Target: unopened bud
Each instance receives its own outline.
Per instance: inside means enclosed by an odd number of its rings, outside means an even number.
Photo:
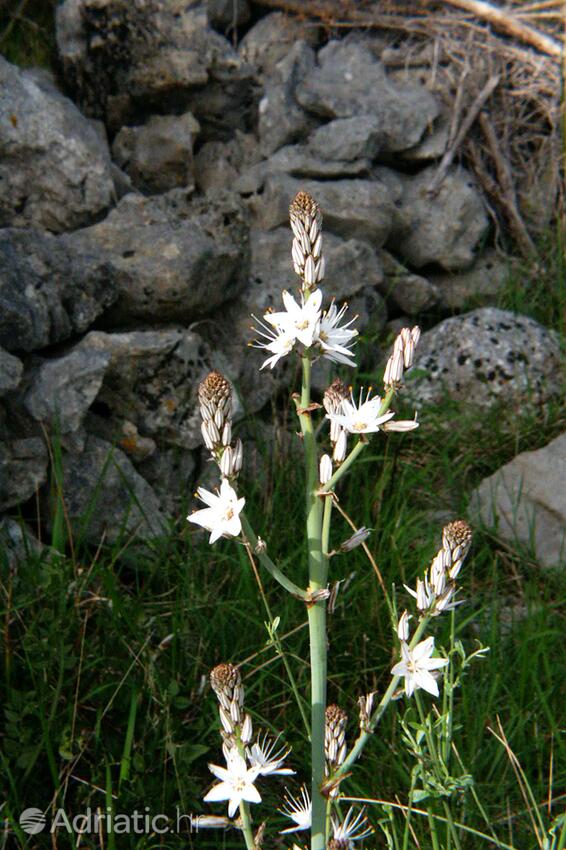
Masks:
[[[342,552],[348,552],[365,542],[371,534],[371,530],[365,527],[361,527],[349,538],[342,543],[338,549]]]
[[[336,463],[342,463],[346,457],[347,449],[347,432],[343,429],[342,429],[336,441],[333,454],[333,458]]]
[[[253,733],[252,720],[250,715],[246,713],[244,720],[241,730],[240,735],[241,740],[243,744],[248,744],[252,741]]]
[[[323,454],[320,460],[319,467],[319,479],[321,485],[324,485],[329,481],[332,476],[333,471],[332,460],[328,454]]]
[[[411,615],[409,615],[407,610],[405,610],[399,619],[397,629],[397,634],[400,640],[406,642],[408,641],[410,632],[409,627],[409,622],[411,618]]]

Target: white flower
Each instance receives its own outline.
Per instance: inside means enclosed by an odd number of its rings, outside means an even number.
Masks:
[[[251,766],[258,769],[259,774],[267,776],[276,774],[283,775],[292,775],[296,772],[282,766],[285,759],[288,755],[290,750],[283,747],[276,751],[276,740],[269,739],[265,734],[262,740],[258,739],[247,752],[248,758]]]
[[[317,339],[322,351],[322,356],[331,361],[351,366],[356,366],[350,348],[354,344],[350,341],[359,334],[357,330],[349,330],[349,326],[355,321],[355,317],[340,328],[339,323],[345,314],[348,306],[344,304],[339,311],[333,301],[331,306],[321,317]]]
[[[211,532],[209,543],[212,544],[222,536],[234,537],[239,535],[241,531],[241,522],[239,516],[245,504],[245,498],[238,498],[236,493],[227,480],[223,479],[218,496],[202,488],[198,488],[197,496],[210,507],[193,512],[187,517],[188,521],[201,526]]]
[[[209,770],[222,781],[216,785],[203,797],[206,802],[229,800],[228,815],[232,817],[243,800],[253,803],[261,803],[261,797],[254,785],[258,775],[257,767],[248,768],[245,760],[236,750],[232,750],[229,755],[226,768],[221,767],[213,764],[209,764]]]
[[[405,432],[413,430],[419,427],[419,422],[416,419],[412,420],[399,420],[385,423],[383,427],[383,431],[388,431]]]
[[[354,402],[353,393],[350,400],[344,399],[341,405],[341,413],[327,414],[327,418],[336,423],[350,433],[369,433],[379,431],[381,425],[393,417],[395,413],[391,412],[380,415],[382,400],[378,395],[370,399],[371,391],[370,387],[364,402],[362,390],[360,393],[358,405]]]
[[[351,807],[348,811],[342,824],[332,818],[333,833],[333,837],[336,841],[347,842],[347,847],[352,847],[354,841],[360,840],[368,836],[373,833],[373,829],[369,824],[362,810],[356,814],[355,809]]]
[[[282,813],[293,821],[295,825],[287,829],[281,831],[281,834],[289,833],[295,831],[310,829],[312,820],[312,806],[311,801],[305,786],[301,787],[301,797],[298,799],[287,793],[285,800],[286,808],[279,809]]]
[[[301,295],[301,306],[297,303],[292,295],[284,290],[282,294],[285,311],[265,314],[263,318],[280,332],[299,341],[307,348],[312,345],[318,334],[321,316],[320,310],[322,298],[322,290],[316,289],[305,302],[304,295]]]
[[[423,689],[435,696],[439,695],[438,686],[436,680],[430,671],[440,669],[449,663],[445,658],[433,658],[432,654],[434,650],[434,638],[432,636],[417,644],[412,650],[405,642],[401,643],[402,660],[395,665],[390,673],[394,676],[401,676],[405,678],[405,694],[410,697],[416,689]]]
[[[257,341],[250,343],[253,347],[262,348],[272,353],[272,356],[266,359],[260,368],[262,369],[268,366],[272,369],[281,358],[289,354],[293,348],[295,341],[295,336],[284,330],[275,329],[267,325],[256,317],[252,316],[258,324],[257,331],[266,341]],[[266,314],[265,318],[270,317],[272,314]]]

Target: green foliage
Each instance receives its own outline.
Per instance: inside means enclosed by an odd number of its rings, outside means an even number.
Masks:
[[[23,67],[41,66],[52,70],[55,66],[55,11],[57,0],[14,0],[0,5],[0,52],[9,61]]]

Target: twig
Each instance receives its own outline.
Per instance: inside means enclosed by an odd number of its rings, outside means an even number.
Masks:
[[[501,78],[500,75],[493,75],[488,81],[480,93],[472,104],[457,133],[452,143],[445,153],[440,163],[436,173],[428,188],[428,193],[432,195],[438,191],[454,158],[456,152],[466,136],[481,110],[499,83]]]
[[[494,6],[484,0],[444,0],[449,4],[455,6],[476,16],[509,34],[534,47],[539,51],[558,58],[562,55],[562,45],[551,37],[520,21],[508,11]]]
[[[501,149],[494,127],[486,113],[482,112],[479,117],[479,122],[485,137],[494,162],[501,194],[501,200],[508,218],[510,226],[522,253],[526,257],[531,257],[536,254],[536,249],[519,212],[516,195],[513,183],[510,166]]]

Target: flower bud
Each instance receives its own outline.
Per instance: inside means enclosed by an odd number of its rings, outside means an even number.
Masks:
[[[339,548],[341,552],[348,552],[365,542],[371,534],[371,529],[364,527],[359,528],[353,535],[342,543]]]
[[[319,478],[321,486],[324,485],[329,481],[332,476],[333,469],[331,457],[327,454],[323,454],[320,460],[319,467]]]

